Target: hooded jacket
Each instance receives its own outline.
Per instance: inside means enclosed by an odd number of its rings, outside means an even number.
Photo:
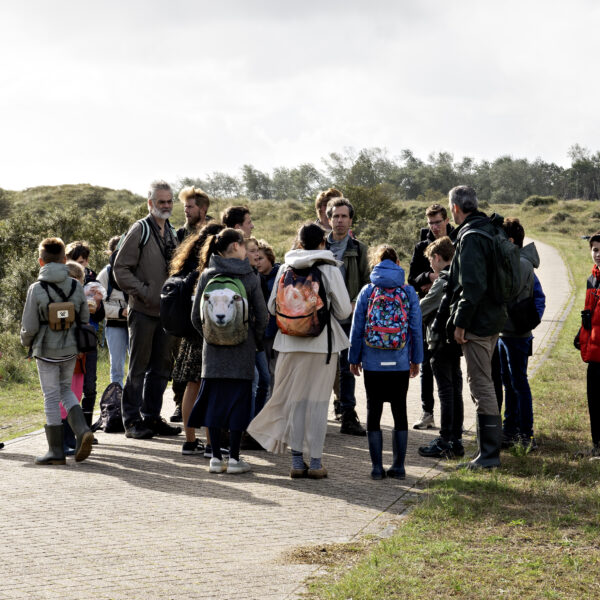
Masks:
[[[363,287],[359,294],[354,313],[350,337],[351,341],[349,360],[351,364],[362,364],[363,369],[369,371],[409,371],[411,362],[419,365],[423,360],[422,318],[417,294],[412,286],[404,285],[405,281],[404,270],[392,261],[385,260],[375,266],[370,276],[371,283]],[[369,298],[375,286],[386,288],[394,288],[403,286],[407,294],[409,303],[408,318],[408,339],[404,348],[396,350],[389,350],[373,348],[366,345],[364,338],[368,305]]]
[[[298,249],[286,253],[284,262],[280,267],[275,280],[268,304],[269,313],[276,315],[276,299],[279,282],[285,270],[290,266],[294,268],[303,269],[311,267],[315,262],[319,262],[318,268],[321,273],[331,315],[330,321],[331,325],[332,354],[337,353],[349,347],[348,339],[338,321],[348,318],[352,313],[352,308],[348,292],[339,268],[339,264],[330,250],[310,250]],[[278,352],[303,352],[327,354],[328,350],[326,327],[318,337],[303,337],[291,336],[284,334],[278,329],[273,346]]]
[[[450,308],[450,325],[463,328],[468,332],[481,337],[486,337],[498,334],[503,330],[507,317],[506,304],[494,296],[491,286],[494,268],[497,268],[494,262],[493,241],[482,235],[469,235],[461,238],[469,229],[480,229],[494,236],[503,223],[503,217],[494,214],[489,218],[483,212],[475,211],[468,215],[460,226],[455,229],[450,236],[455,244],[456,252],[450,270],[449,278]]]
[[[250,265],[248,259],[226,258],[216,254],[211,256],[208,268],[200,275],[192,309],[192,323],[195,329],[202,335],[202,326],[200,310],[200,303],[204,289],[210,280],[217,275],[225,274],[240,280],[246,289],[248,304],[249,319],[248,326],[248,337],[243,343],[233,346],[219,346],[203,342],[201,378],[234,379],[254,380],[254,373],[255,357],[257,346],[261,346],[268,319],[267,312],[259,278]]]
[[[74,330],[74,324],[66,331],[53,331],[48,324],[48,306],[50,300],[40,281],[55,283],[67,297],[71,290],[73,279],[68,276],[68,267],[63,263],[46,263],[40,270],[37,281],[29,287],[23,312],[20,336],[22,345],[26,347],[32,346],[32,355],[37,358],[59,358],[73,355],[78,353]],[[69,300],[74,303],[74,308],[82,323],[89,323],[89,309],[82,286],[78,281],[76,287]],[[49,292],[52,302],[63,302],[57,293],[49,286]]]
[[[534,296],[534,268],[538,268],[540,263],[540,258],[534,243],[532,242],[520,249],[520,265],[521,285],[517,296],[512,304],[515,304],[521,301]],[[531,330],[523,333],[517,334],[511,318],[509,314],[501,334],[502,337],[529,338],[532,334]]]

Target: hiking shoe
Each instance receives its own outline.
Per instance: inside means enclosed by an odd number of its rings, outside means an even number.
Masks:
[[[322,467],[318,469],[311,469],[309,468],[307,472],[307,477],[311,479],[319,479],[326,478],[328,474],[327,470],[324,466],[320,466]]]
[[[145,426],[145,424],[141,422],[136,422],[125,429],[125,436],[129,438],[138,439],[151,439],[154,435],[154,431],[151,429]]]
[[[241,441],[240,445],[240,449],[247,450],[261,450],[263,449],[259,442],[254,439],[251,435],[246,432],[243,432]]]
[[[512,448],[515,444],[521,442],[520,438],[518,434],[509,434],[502,432],[501,449],[508,449]]]
[[[164,418],[145,418],[144,421],[144,425],[151,429],[155,435],[170,436],[174,436],[180,434],[182,430],[180,426],[170,426]]]
[[[343,434],[358,436],[366,436],[366,431],[361,425],[355,410],[351,409],[343,413],[342,418],[341,424],[340,433]]]
[[[520,436],[518,444],[521,444],[526,453],[533,452],[538,450],[538,446],[535,437]]]
[[[451,458],[454,456],[452,444],[446,441],[442,437],[438,437],[431,441],[429,445],[419,447],[418,450],[419,455],[423,457],[442,458]]]
[[[421,430],[424,429],[430,429],[435,428],[435,424],[433,414],[425,411],[423,411],[421,416],[419,420],[413,424],[413,429]]]
[[[298,469],[292,468],[290,471],[290,476],[292,479],[301,478],[306,478],[308,475],[309,466],[304,462],[303,464],[303,468],[302,469]]]
[[[228,462],[227,471],[228,474],[239,474],[247,472],[251,470],[251,466],[240,457],[239,460],[237,460],[230,458]],[[212,460],[216,459],[210,459],[212,464]]]
[[[0,449],[3,449],[4,447],[4,443],[0,442]]]
[[[191,442],[185,441],[182,447],[182,455],[200,455],[204,454],[205,450],[204,444],[200,440],[196,439]],[[212,451],[211,454],[212,457]]]
[[[227,466],[225,462],[216,458],[210,458],[209,473],[222,473],[227,470]]]
[[[464,446],[461,440],[458,440],[450,442],[452,447],[452,452],[455,457],[462,457],[465,455],[465,451]]]
[[[170,418],[170,422],[180,423],[183,422],[182,410],[181,405],[176,405],[176,407],[174,413],[172,414]]]

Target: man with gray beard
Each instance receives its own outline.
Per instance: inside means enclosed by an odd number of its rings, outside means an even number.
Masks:
[[[129,370],[122,397],[122,414],[126,437],[146,440],[156,435],[178,435],[182,428],[169,426],[161,416],[163,396],[171,371],[175,338],[165,333],[160,322],[160,295],[163,284],[167,278],[170,259],[178,243],[176,233],[169,221],[173,207],[173,195],[170,185],[164,181],[153,181],[148,192],[148,216],[138,221],[130,228],[123,241],[114,262],[114,275],[119,286],[128,296],[128,324],[130,349]]]

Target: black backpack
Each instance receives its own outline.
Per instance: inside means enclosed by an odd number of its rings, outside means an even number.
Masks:
[[[117,382],[111,382],[104,391],[100,400],[100,417],[97,422],[93,425],[92,430],[95,431],[101,429],[106,433],[121,433],[125,431],[122,419],[122,413],[121,404],[123,391],[121,385]]]
[[[191,321],[191,315],[193,303],[192,298],[195,285],[199,274],[196,269],[186,277],[176,276],[169,277],[165,282],[161,291],[160,308],[160,317],[161,325],[166,333],[178,337],[195,338],[194,333],[195,331]]]

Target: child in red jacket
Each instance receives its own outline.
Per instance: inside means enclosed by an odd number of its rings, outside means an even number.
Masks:
[[[587,374],[587,395],[593,445],[591,456],[600,456],[600,389],[598,385],[598,378],[600,374],[600,307],[598,306],[600,298],[600,231],[590,237],[589,241],[592,259],[594,263],[591,274],[587,281],[587,288],[585,302],[585,308],[582,312],[582,325],[575,341],[576,346],[580,350],[583,361],[588,363]]]

